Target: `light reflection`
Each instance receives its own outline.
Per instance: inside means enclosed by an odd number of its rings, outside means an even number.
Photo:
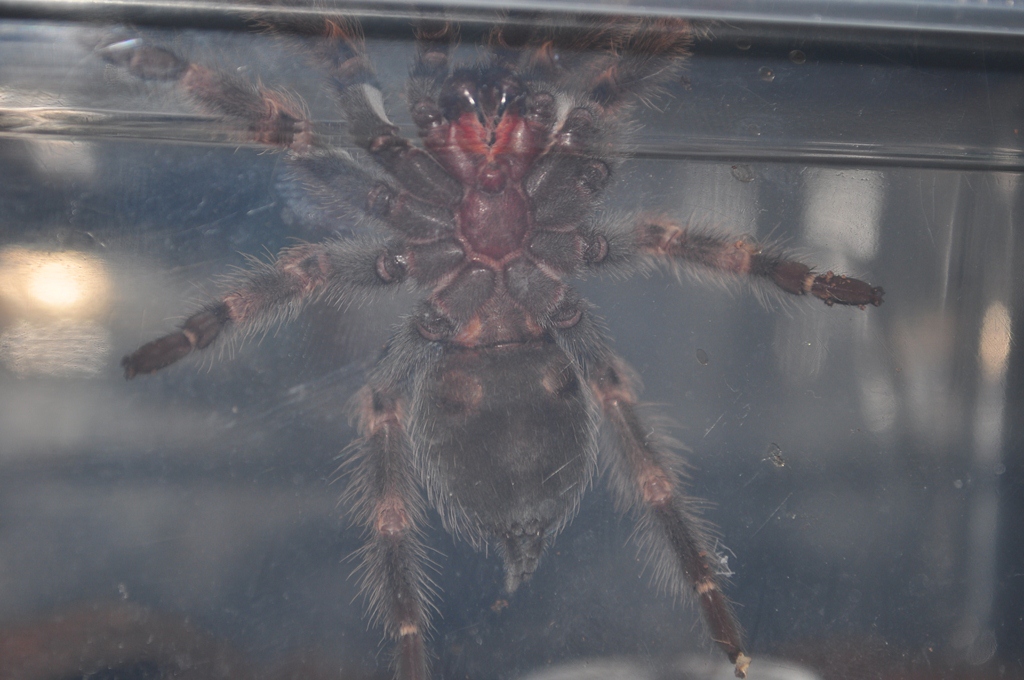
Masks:
[[[0,300],[12,307],[18,316],[35,316],[39,315],[83,318],[95,316],[109,304],[110,282],[103,262],[90,254],[70,251],[54,252],[39,251],[21,247],[11,247],[0,252]]]
[[[979,359],[985,378],[991,381],[998,381],[1002,379],[1007,367],[1011,341],[1011,328],[1009,311],[1002,302],[994,302],[987,308],[982,324],[979,340]]]
[[[40,172],[52,177],[59,177],[64,181],[90,182],[97,175],[94,147],[86,142],[71,140],[36,140],[29,147],[33,159]]]
[[[804,211],[804,222],[807,226],[809,241],[816,246],[830,251],[841,259],[828,264],[838,270],[851,271],[845,258],[851,257],[860,262],[870,261],[877,254],[880,237],[880,221],[885,193],[884,174],[876,171],[862,170],[824,170],[809,172],[806,179],[807,195]]]
[[[104,367],[112,346],[110,333],[104,326],[92,321],[62,320],[45,323],[19,320],[0,334],[0,360],[18,376],[41,375],[65,377],[82,376],[96,374]]]
[[[979,332],[978,359],[980,371],[974,418],[973,486],[968,509],[968,528],[969,544],[967,564],[965,615],[952,641],[961,651],[966,661],[974,665],[984,664],[994,656],[997,648],[993,622],[993,607],[996,590],[996,559],[999,536],[999,491],[997,479],[1003,455],[1005,416],[1005,390],[1003,384],[1007,367],[1011,340],[1011,317],[1006,305],[998,300],[988,304]]]
[[[109,307],[111,284],[104,262],[92,254],[70,251],[50,252],[15,246],[0,251],[0,354],[0,361],[20,377],[34,374],[65,376],[95,374],[101,370],[111,349],[110,332],[96,320]]]
[[[939,312],[906,315],[895,322],[896,346],[899,350],[898,363],[902,369],[903,399],[912,432],[920,443],[921,450],[938,457],[948,454],[950,442],[955,440],[956,432],[963,427],[966,415],[955,391],[950,387],[954,380],[950,369],[955,364],[957,347],[953,319]]]
[[[73,308],[75,304],[81,300],[83,291],[82,282],[65,263],[57,262],[48,262],[33,272],[31,277],[27,284],[27,289],[37,303],[54,310],[65,310]]]
[[[862,393],[863,413],[865,424],[871,432],[878,433],[890,431],[895,425],[899,407],[894,387],[888,377],[878,372],[869,372],[862,378],[860,386]]]

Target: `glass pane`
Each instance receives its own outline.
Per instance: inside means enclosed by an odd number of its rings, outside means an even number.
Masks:
[[[431,582],[425,654],[434,677],[729,677],[733,666],[693,603],[719,587],[735,609],[752,678],[1016,677],[1024,660],[1022,548],[1015,530],[1021,509],[1019,333],[1022,74],[1018,6],[795,3],[689,7],[690,29],[671,7],[608,5],[603,16],[456,8],[340,7],[333,41],[321,37],[323,9],[295,4],[276,9],[224,5],[7,3],[0,11],[0,647],[0,676],[21,678],[282,677],[390,676],[394,651],[373,611],[408,641],[426,622],[402,618],[409,593],[393,575],[414,562]],[[681,526],[695,531],[697,557],[686,558]],[[416,45],[416,21],[435,37]]]

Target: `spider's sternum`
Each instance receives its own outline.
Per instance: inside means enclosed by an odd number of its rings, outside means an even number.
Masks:
[[[495,193],[474,189],[467,191],[459,207],[458,216],[458,236],[471,251],[467,255],[477,254],[499,261],[522,248],[529,229],[528,203],[521,187],[512,184]]]
[[[523,248],[531,230],[530,203],[524,190],[523,179],[544,146],[550,131],[547,125],[531,120],[509,107],[499,118],[481,122],[473,112],[465,111],[424,135],[425,144],[444,167],[465,189],[456,212],[457,236],[467,250],[467,257],[479,256],[482,260],[505,261]]]

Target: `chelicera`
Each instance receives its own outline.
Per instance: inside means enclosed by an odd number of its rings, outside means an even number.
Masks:
[[[477,544],[497,545],[505,563],[505,587],[510,593],[533,574],[545,549],[573,516],[598,467],[599,456],[607,456],[609,482],[622,508],[637,514],[641,538],[674,593],[692,592],[711,636],[744,678],[750,660],[722,586],[715,549],[684,488],[679,462],[664,436],[638,412],[638,379],[609,345],[594,311],[569,283],[583,274],[612,270],[622,275],[662,267],[691,266],[837,305],[880,305],[884,291],[857,279],[815,271],[778,249],[643,214],[614,222],[602,212],[602,199],[635,108],[677,74],[696,33],[688,21],[658,18],[623,18],[543,24],[531,30],[499,25],[488,37],[489,56],[479,64],[452,68],[458,28],[447,21],[423,21],[415,27],[416,51],[405,95],[422,144],[413,144],[391,123],[357,27],[340,16],[283,14],[262,23],[281,35],[301,35],[312,62],[327,77],[360,158],[328,144],[293,97],[223,74],[138,39],[107,44],[101,54],[141,78],[174,82],[198,107],[242,123],[250,140],[281,151],[295,175],[341,223],[356,214],[374,223],[379,233],[288,247],[267,265],[254,265],[220,296],[189,316],[179,329],[138,349],[123,359],[126,378],[152,373],[214,343],[230,328],[248,331],[292,316],[305,302],[325,297],[342,304],[370,301],[405,282],[423,293],[422,302],[396,331],[352,404],[360,437],[349,447],[348,506],[367,537],[359,558],[370,614],[395,642],[399,680],[419,680],[429,675],[425,645],[431,596],[421,532],[429,508],[435,510],[448,530]],[[610,451],[599,451],[597,429],[604,420],[616,435]]]

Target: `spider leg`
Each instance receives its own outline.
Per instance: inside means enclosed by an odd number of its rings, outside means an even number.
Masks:
[[[540,69],[553,65],[548,51],[551,44],[546,31],[542,32],[536,25],[543,20],[537,12],[521,12],[517,14],[523,21],[502,21],[494,25],[488,33],[486,44],[491,56],[492,65],[521,73],[533,73],[546,76]]]
[[[100,55],[109,62],[124,67],[135,76],[148,80],[173,81],[204,109],[245,123],[248,127],[248,136],[251,141],[261,144],[300,151],[308,149],[317,144],[312,126],[301,104],[284,93],[262,87],[189,61],[164,48],[149,44],[139,37],[108,44],[99,50]]]
[[[413,239],[429,240],[451,234],[455,231],[454,213],[450,208],[425,200],[395,184],[390,178],[383,179],[368,172],[344,152],[322,149],[316,149],[304,154],[291,154],[288,160],[291,171],[336,219],[343,221],[350,216],[352,210],[378,219],[391,228]]]
[[[374,622],[383,626],[386,634],[397,642],[396,677],[400,680],[426,680],[428,673],[425,640],[434,588],[424,569],[427,559],[419,528],[423,521],[424,507],[418,488],[412,443],[407,431],[408,403],[403,390],[412,374],[423,370],[437,359],[436,343],[428,343],[417,333],[413,324],[407,324],[392,340],[365,388],[355,396],[353,406],[360,437],[351,447],[356,454],[344,464],[352,470],[345,497],[354,510],[354,521],[364,527],[366,544],[359,552],[361,583]]]
[[[559,89],[581,92],[592,102],[610,112],[635,98],[647,100],[677,72],[682,62],[690,53],[696,30],[690,21],[679,19],[643,17],[613,17],[599,20],[571,15],[554,27],[545,21],[542,28],[532,31],[519,24],[498,25],[491,33],[488,42],[497,63],[510,64],[518,61],[517,69],[552,83]]]
[[[673,594],[684,594],[690,588],[696,598],[712,639],[735,665],[735,676],[744,678],[751,659],[743,651],[740,631],[729,602],[723,594],[715,564],[716,557],[706,524],[698,517],[693,500],[684,494],[680,470],[682,462],[667,444],[667,438],[643,420],[638,412],[638,382],[627,365],[609,349],[591,311],[580,301],[581,318],[572,327],[561,329],[552,324],[550,328],[560,346],[581,365],[606,421],[612,426],[618,444],[610,459],[611,486],[622,511],[635,510],[639,515],[638,531],[642,542],[652,553],[658,576]]]
[[[618,20],[605,18],[595,19],[571,15],[562,16],[555,22],[542,12],[517,12],[516,19],[503,21],[495,25],[488,34],[487,45],[493,64],[549,83],[561,90],[575,90],[581,73],[590,73],[586,65],[597,59],[605,58],[621,31]]]
[[[623,22],[615,18],[590,19],[574,15],[563,16],[554,24],[540,12],[517,13],[517,20],[500,22],[488,34],[487,45],[496,64],[541,78],[562,88],[571,82],[571,74],[575,74],[577,81],[581,73],[589,73],[585,66],[596,59],[606,59],[611,48],[621,39]]]
[[[392,181],[375,178],[357,166],[346,154],[322,148],[301,105],[284,94],[212,70],[188,61],[161,47],[149,45],[138,38],[107,45],[100,51],[105,59],[122,66],[141,79],[173,80],[205,109],[247,123],[251,141],[290,150],[288,164],[313,191],[330,204],[338,203],[364,211],[407,235],[417,238],[432,238],[454,231],[454,216],[444,193],[433,193],[420,179],[441,177],[444,185],[456,182],[425,152],[414,148],[397,136],[397,129],[390,125],[379,141],[386,146],[407,148],[406,161],[398,161],[396,178],[401,185],[396,187]]]
[[[600,112],[589,106],[579,106],[570,110],[559,128],[553,135],[551,144],[546,153],[538,159],[524,183],[526,191],[534,206],[533,221],[537,228],[546,230],[569,231],[574,229],[592,214],[611,175],[611,167],[602,157],[603,136]]]
[[[607,109],[613,109],[635,97],[643,101],[649,98],[665,83],[676,75],[684,59],[689,56],[694,39],[695,28],[691,22],[683,19],[642,17],[620,20],[621,33],[613,39],[610,49],[615,59],[597,60],[592,64],[590,79],[586,84],[591,99]]]
[[[443,85],[451,72],[451,54],[458,41],[459,33],[458,25],[452,22],[424,19],[417,23],[415,31],[415,55],[406,89],[406,95],[412,117],[422,139],[444,136],[442,132],[448,129],[439,102]],[[439,162],[430,152],[416,149],[417,153],[427,157],[420,160],[421,173],[441,173],[455,184],[444,187],[440,197],[448,205],[456,203],[462,198],[462,186],[441,167]]]
[[[313,15],[301,15],[290,22],[279,20],[267,26],[275,32],[302,36],[313,63],[326,73],[332,88],[345,115],[351,139],[396,179],[401,187],[421,199],[438,205],[452,206],[461,198],[461,187],[437,162],[430,154],[414,146],[399,134],[399,128],[388,119],[381,92],[358,25],[341,15],[325,13]],[[458,33],[451,24],[423,22],[417,29],[417,57],[413,67],[413,78],[432,80],[447,72],[447,56]],[[416,99],[409,98],[416,119]]]
[[[367,387],[358,396],[358,422],[362,438],[354,445],[358,453],[354,460],[355,470],[346,495],[356,500],[356,519],[366,530],[366,542],[360,553],[363,586],[375,623],[383,625],[387,635],[398,642],[397,677],[401,680],[423,680],[427,675],[424,635],[428,625],[428,603],[431,587],[423,567],[426,557],[417,526],[422,520],[422,504],[417,494],[410,441],[402,421],[403,402],[387,390]]]
[[[450,64],[451,54],[458,42],[459,32],[458,25],[448,21],[422,19],[415,28],[415,54],[407,90],[407,98],[414,110],[416,104],[425,98],[436,102],[443,82],[450,72]]]
[[[342,105],[348,119],[350,134],[356,144],[368,152],[370,156],[394,177],[402,187],[422,200],[441,206],[449,207],[457,204],[462,195],[462,187],[437,161],[430,153],[413,145],[399,134],[399,128],[390,122],[385,115],[379,90],[368,84],[362,84],[357,87],[348,87],[340,95]],[[418,102],[413,102],[413,116],[419,126],[426,120],[428,126],[435,121],[432,108],[428,105],[426,114]]]
[[[637,395],[624,363],[620,360],[602,366],[591,380],[591,386],[597,396],[605,417],[616,433],[619,445],[611,466],[614,491],[623,507],[638,509],[641,518],[639,528],[642,538],[653,552],[657,569],[672,592],[682,591],[687,583],[697,599],[712,639],[735,665],[735,676],[744,678],[751,659],[743,651],[739,628],[729,603],[722,592],[715,566],[716,556],[705,527],[695,513],[692,500],[683,494],[676,456],[663,443],[661,438],[637,413]]]
[[[340,303],[357,302],[374,291],[400,282],[406,275],[406,258],[404,254],[394,252],[378,240],[358,239],[301,245],[283,250],[272,264],[256,262],[241,274],[228,293],[209,303],[186,319],[177,331],[146,344],[122,359],[126,379],[155,372],[181,359],[193,351],[209,347],[229,325],[250,332],[275,322],[283,322],[296,314],[304,302],[319,296],[326,296]]]
[[[697,266],[705,270],[767,283],[784,292],[795,295],[812,295],[828,305],[855,305],[863,308],[870,304],[878,307],[883,302],[884,290],[857,279],[831,272],[820,273],[792,258],[779,248],[763,246],[747,238],[728,237],[705,230],[692,228],[667,220],[642,217],[624,229],[608,229],[601,235],[611,243],[607,259],[594,265],[616,264],[627,267],[639,258],[646,258],[655,262]]]
[[[104,58],[127,69],[139,78],[176,81],[202,108],[247,123],[251,141],[290,150],[287,163],[305,184],[329,206],[337,204],[367,213],[408,236],[425,239],[454,232],[454,217],[448,199],[420,180],[440,177],[446,186],[455,183],[429,155],[397,137],[397,128],[389,125],[388,140],[381,143],[409,147],[406,160],[397,164],[399,187],[393,181],[374,177],[360,168],[346,153],[325,149],[318,140],[300,103],[279,92],[258,86],[188,61],[161,47],[150,45],[139,39],[131,39],[108,45],[100,50]],[[347,70],[359,74],[359,69],[352,68]]]

